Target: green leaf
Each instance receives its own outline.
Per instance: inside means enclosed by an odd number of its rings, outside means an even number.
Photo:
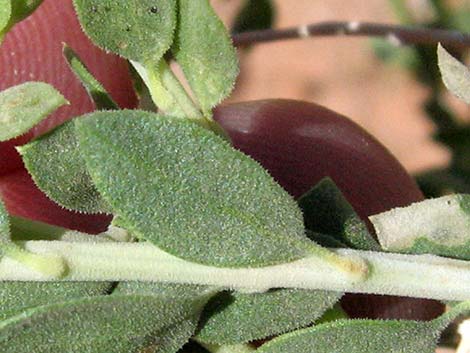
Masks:
[[[85,353],[128,353],[143,350],[167,353],[175,353],[175,346],[182,346],[185,342],[177,342],[171,333],[177,331],[179,340],[188,319],[196,320],[208,298],[200,298],[196,300],[163,299],[153,296],[132,295],[128,296],[113,295],[83,299],[39,307],[28,310],[22,314],[0,323],[0,347],[4,353],[13,352],[17,353],[28,352],[43,353],[50,352]],[[185,338],[187,342],[191,334],[190,334]]]
[[[399,353],[403,352],[410,353],[434,353],[439,335],[446,326],[458,316],[469,311],[470,307],[469,302],[464,302],[439,318],[429,322],[364,320],[340,320],[293,332],[276,338],[260,347],[256,353],[283,353],[287,352],[306,353],[367,353]]]
[[[11,0],[12,10],[12,21],[11,25],[21,21],[29,16],[42,4],[43,0]]]
[[[61,106],[68,103],[62,95],[51,86],[45,83],[39,82],[28,82],[23,84],[15,86],[0,92],[0,124],[2,127],[0,130],[0,141],[5,141],[22,135]]]
[[[330,178],[325,178],[313,188],[298,199],[298,203],[303,212],[305,225],[308,230],[315,232],[333,236],[338,241],[356,249],[380,251],[380,247],[370,234],[365,223],[360,218],[346,199],[340,190]]]
[[[128,59],[137,61],[143,64],[158,62],[170,47],[173,41],[176,24],[176,0],[145,0],[133,1],[111,0],[73,0],[81,24],[86,34],[92,39],[94,43],[106,50],[120,55]]]
[[[80,81],[95,104],[96,108],[99,110],[114,110],[119,109],[118,105],[113,100],[98,80],[90,73],[85,65],[71,48],[65,44],[63,48],[63,53],[72,71]]]
[[[444,83],[451,93],[465,102],[465,103],[470,104],[470,70],[446,51],[443,46],[439,44],[437,50],[439,67],[442,77]]]
[[[0,33],[1,33],[5,30],[9,23],[12,12],[11,0],[0,0]]]
[[[229,345],[248,342],[285,333],[309,325],[335,304],[343,294],[334,292],[286,289],[279,289],[263,293],[248,294],[224,292],[210,301],[206,307],[201,320],[201,328],[196,337],[200,341],[212,344]]]
[[[212,8],[208,0],[179,0],[179,12],[176,42],[172,49],[178,63],[181,67],[203,111],[207,112],[229,95],[232,90],[239,71],[236,53],[226,29]]]
[[[325,253],[324,249],[317,246],[305,237],[301,212],[291,197],[255,161],[233,148],[220,137],[192,122],[141,111],[121,111],[117,112],[98,112],[75,120],[82,153],[95,185],[127,227],[137,237],[150,241],[165,251],[188,260],[211,265],[237,267],[276,264],[301,258],[310,252]]]
[[[0,310],[0,321],[22,313],[27,309],[48,304],[61,302],[73,299],[96,296],[104,294],[111,290],[112,284],[109,282],[0,282],[0,301],[2,304]]]
[[[86,169],[84,160],[80,154],[74,128],[73,122],[67,122],[51,132],[18,149],[21,154],[26,167],[38,187],[51,199],[63,207],[73,210],[89,213],[104,213],[109,212],[109,208],[96,189]]]
[[[375,228],[378,238],[383,248],[388,251],[419,254],[427,253],[466,260],[470,260],[470,195],[451,195],[427,200],[402,208],[398,208],[369,217]]]
[[[232,27],[232,32],[236,33],[266,29],[271,28],[274,22],[275,12],[274,6],[271,0],[246,0],[241,10],[237,16],[235,22]]]

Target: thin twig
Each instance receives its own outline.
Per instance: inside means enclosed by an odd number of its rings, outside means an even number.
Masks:
[[[436,44],[440,42],[445,46],[462,48],[465,47],[470,47],[470,35],[456,31],[396,25],[350,21],[326,21],[302,26],[294,28],[280,29],[272,29],[240,33],[233,36],[233,41],[236,46],[244,46],[275,41],[293,39],[299,39],[326,36],[358,36],[383,37],[389,40],[394,44],[398,45],[415,44]]]

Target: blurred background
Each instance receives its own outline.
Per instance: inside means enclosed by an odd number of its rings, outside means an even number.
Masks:
[[[253,46],[241,52],[241,75],[235,92],[229,100],[238,101],[267,98],[288,98],[306,100],[321,104],[347,116],[361,125],[385,144],[411,173],[418,174],[428,193],[433,195],[467,188],[467,173],[454,167],[462,162],[455,159],[457,154],[464,154],[453,146],[451,151],[449,142],[441,143],[450,132],[454,136],[457,127],[460,137],[468,122],[468,107],[448,94],[442,86],[435,61],[435,47],[398,47],[389,41],[367,38],[337,36],[278,42]],[[466,31],[470,30],[470,1],[408,0],[348,0],[315,1],[311,0],[212,0],[213,4],[228,26],[235,30],[241,31],[266,27],[282,28],[332,20],[345,20],[428,26]],[[467,53],[454,51],[453,54],[465,61]],[[432,137],[439,133],[439,143]],[[450,184],[443,187],[443,182]]]

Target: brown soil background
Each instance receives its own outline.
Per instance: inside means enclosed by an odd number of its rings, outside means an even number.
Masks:
[[[241,101],[268,98],[287,98],[305,100],[321,104],[351,118],[379,139],[402,163],[412,173],[447,164],[449,154],[444,148],[431,141],[433,127],[421,110],[421,104],[427,96],[427,89],[418,83],[406,72],[396,65],[386,65],[375,57],[368,38],[334,37],[279,42],[259,45],[241,55],[241,75],[235,91],[229,101]],[[386,0],[335,0],[323,1],[301,0],[276,0],[277,14],[275,27],[282,28],[329,20],[342,20],[398,23]],[[211,0],[215,7],[226,23],[230,24],[243,0]],[[422,16],[426,11],[422,0],[409,0],[410,4],[416,9],[417,16]],[[454,101],[463,112],[466,108]]]

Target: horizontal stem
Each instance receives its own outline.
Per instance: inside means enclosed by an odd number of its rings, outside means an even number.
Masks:
[[[192,263],[171,255],[150,244],[140,243],[76,243],[60,241],[29,241],[20,244],[29,251],[40,254],[54,254],[66,259],[69,269],[68,275],[62,280],[75,281],[144,281],[201,284],[246,291],[264,291],[271,288],[298,288],[406,296],[457,301],[470,299],[470,266],[469,262],[428,255],[405,255],[363,251],[347,249],[331,250],[341,256],[366,261],[371,269],[369,274],[365,279],[355,278],[316,257],[310,257],[284,264],[257,268],[221,268]],[[47,279],[10,258],[5,257],[0,260],[0,281],[43,281]]]
[[[302,26],[283,29],[270,29],[240,33],[233,36],[233,41],[236,46],[244,46],[282,40],[297,39],[326,36],[356,36],[383,37],[391,41],[396,44],[434,44],[441,43],[446,46],[459,47],[470,47],[470,35],[456,31],[426,28],[421,27],[351,21],[325,21]]]

